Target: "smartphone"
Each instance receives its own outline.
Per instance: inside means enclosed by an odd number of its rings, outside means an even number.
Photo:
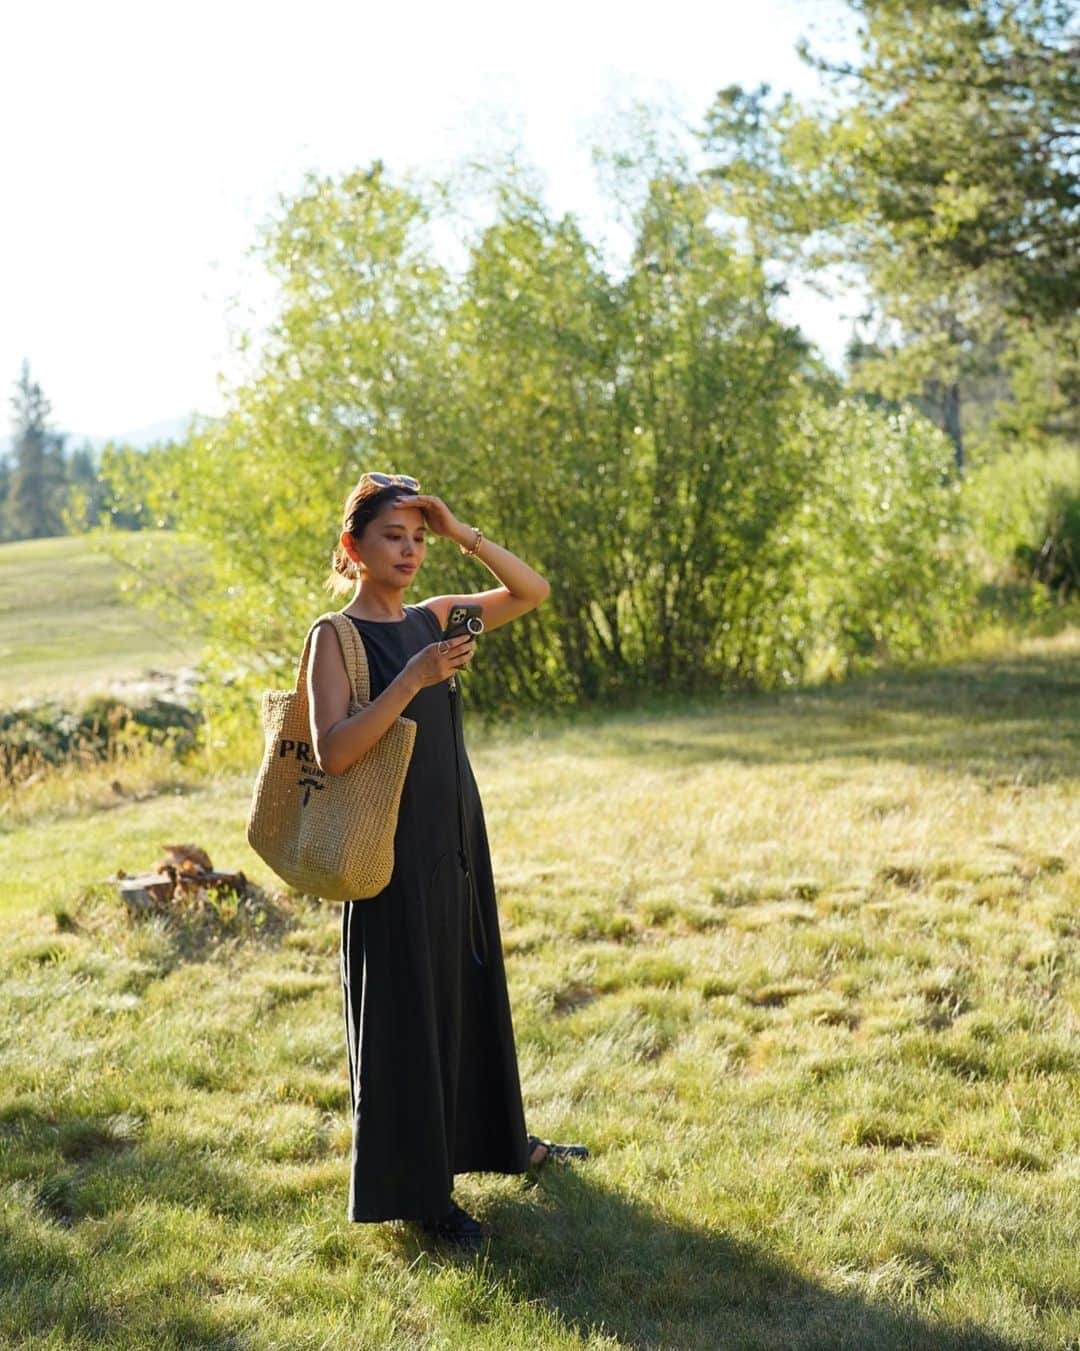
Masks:
[[[451,607],[442,635],[444,639],[452,638],[467,632],[472,633],[474,637],[483,631],[483,607],[479,604],[456,604]],[[458,689],[456,674],[449,677],[449,688],[452,692]]]
[[[442,635],[444,639],[452,638],[469,631],[475,636],[483,632],[483,606],[479,604],[456,604],[451,607]]]

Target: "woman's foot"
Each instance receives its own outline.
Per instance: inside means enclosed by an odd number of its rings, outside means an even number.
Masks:
[[[436,1220],[421,1221],[420,1226],[425,1232],[443,1241],[459,1247],[468,1248],[478,1248],[488,1234],[482,1224],[455,1203],[444,1216]]]
[[[538,1169],[548,1158],[563,1159],[589,1158],[589,1150],[582,1144],[559,1144],[530,1134],[527,1138],[531,1152],[530,1157],[530,1165]]]

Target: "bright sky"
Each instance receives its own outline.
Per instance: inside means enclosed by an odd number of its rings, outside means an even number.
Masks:
[[[796,57],[793,43],[805,32],[819,48],[853,26],[842,0],[756,0],[702,5],[700,0],[553,0],[524,7],[493,0],[365,5],[338,0],[190,0],[181,7],[116,0],[36,0],[4,6],[0,22],[0,166],[6,191],[0,222],[0,378],[12,393],[24,355],[52,405],[54,426],[76,438],[118,436],[195,411],[214,414],[224,406],[219,378],[238,370],[230,335],[256,326],[272,302],[271,282],[248,252],[278,196],[298,190],[306,168],[333,174],[382,158],[389,174],[446,169],[463,157],[513,147],[542,174],[550,209],[577,213],[590,237],[617,250],[620,230],[590,163],[589,147],[635,97],[665,106],[697,126],[717,89],[735,81],[814,95],[816,78]],[[787,311],[838,365],[849,327],[844,310],[804,291]]]

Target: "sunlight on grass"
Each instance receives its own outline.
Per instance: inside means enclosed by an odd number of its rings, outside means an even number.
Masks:
[[[202,643],[188,626],[182,605],[177,605],[171,621],[122,603],[121,587],[130,580],[123,567],[101,551],[93,534],[28,540],[0,545],[0,706],[30,696],[72,698],[110,687],[115,681],[139,676],[149,669],[174,671],[198,658]],[[199,557],[198,547],[162,529],[133,535],[141,555],[152,549],[161,569],[162,585],[180,568],[194,569]]]
[[[466,735],[488,818],[529,1129],[590,1145],[590,1160],[530,1177],[460,1176],[458,1196],[497,1230],[485,1255],[450,1259],[425,1251],[406,1225],[349,1225],[345,1217],[350,1141],[336,907],[283,896],[268,927],[195,931],[164,919],[130,923],[101,879],[116,866],[146,867],[167,838],[189,839],[272,888],[242,837],[251,775],[201,778],[147,761],[115,803],[104,777],[0,817],[4,886],[2,1164],[0,1340],[34,1335],[48,1346],[646,1347],[1061,1348],[1080,1338],[1080,1144],[1077,953],[1080,936],[1080,667],[1071,634],[1015,654],[787,693],[700,701],[670,712],[627,711]]]

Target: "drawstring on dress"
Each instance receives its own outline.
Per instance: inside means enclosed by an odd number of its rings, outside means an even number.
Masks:
[[[460,689],[456,677],[452,675],[449,681],[449,694],[451,718],[453,724],[458,804],[459,836],[459,860],[465,874],[468,888],[469,930],[470,945],[474,962],[482,967],[487,965],[488,942],[475,880],[471,851],[465,821],[463,798],[463,782],[459,746],[461,733],[460,724]],[[476,936],[478,926],[484,955],[480,956],[477,950]]]

